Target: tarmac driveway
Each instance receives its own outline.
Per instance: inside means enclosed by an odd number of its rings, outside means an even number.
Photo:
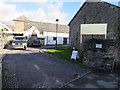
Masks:
[[[4,58],[3,63],[3,87],[8,88],[49,88],[57,88],[63,86],[62,88],[118,88],[119,84],[118,79],[120,79],[120,77],[118,77],[118,72],[112,72],[98,71],[94,71],[83,77],[71,83],[64,86],[65,83],[77,78],[77,75],[75,74],[82,75],[89,71],[75,66],[69,63],[64,62],[54,57],[40,51],[40,48],[27,48],[27,50],[10,50],[6,57]]]
[[[120,72],[116,71],[112,72],[106,71],[96,70],[92,72],[84,77],[81,78],[72,83],[72,86],[74,86],[74,88],[102,88],[100,89],[104,88],[107,88],[113,90],[113,89],[118,90],[119,87],[120,89]],[[70,88],[70,85],[66,85],[65,88]]]
[[[17,87],[24,88],[42,88],[51,87],[56,88],[60,86],[66,82],[71,80],[75,78],[76,77],[75,74],[77,74],[81,75],[87,72],[86,70],[76,67],[73,65],[69,63],[64,62],[56,58],[44,53],[40,52],[39,53],[39,49],[29,48],[25,51],[26,50],[11,50],[4,59],[3,62],[3,70],[5,71],[3,75],[3,86],[9,88]]]

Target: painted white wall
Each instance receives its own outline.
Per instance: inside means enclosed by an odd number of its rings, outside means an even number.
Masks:
[[[68,36],[67,43],[68,45],[69,43],[69,38]]]
[[[0,23],[0,29],[4,29],[5,28],[9,30],[7,31],[2,31],[5,33],[13,33],[13,30],[11,29],[6,25],[1,22]]]
[[[44,41],[45,45],[50,44],[56,44],[56,40],[53,40],[53,37],[56,37],[56,33],[54,32],[44,32],[45,39],[45,43]],[[67,38],[67,44],[69,44],[69,34],[67,33],[57,33],[57,44],[63,44],[63,38]]]
[[[31,27],[31,28],[23,32],[25,33],[22,35],[29,37],[27,38],[32,37],[30,36],[34,33],[38,34],[36,35],[39,36],[39,30],[34,26]]]
[[[47,36],[47,35],[52,37],[56,37],[56,32],[44,32],[44,35]],[[57,37],[69,37],[69,34],[67,33],[57,33]]]
[[[56,32],[48,32],[44,31],[42,36],[41,34],[40,36],[39,31],[35,26],[34,26],[31,27],[31,28],[23,32],[25,33],[23,35],[28,37],[28,38],[32,35],[33,31],[36,33],[38,38],[44,38],[44,45],[51,44],[56,44],[56,40],[53,40],[53,37],[56,37]],[[69,33],[57,33],[57,44],[63,44],[63,38],[67,38],[67,44],[69,44]]]

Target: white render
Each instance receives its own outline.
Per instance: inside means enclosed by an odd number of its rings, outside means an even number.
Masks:
[[[2,31],[5,33],[13,33],[13,30],[11,29],[6,25],[1,22],[0,23],[0,29],[4,29],[5,28],[9,30],[7,31]]]
[[[38,38],[43,38],[44,40],[44,45],[56,44],[56,40],[53,40],[53,37],[56,37],[56,32],[51,32],[43,31],[43,34],[40,34],[39,30],[34,26],[31,27],[31,28],[23,32],[25,33],[22,35],[29,37],[27,38],[31,37],[31,36],[33,32],[36,33]],[[69,33],[57,33],[57,44],[64,44],[63,41],[64,38],[67,38],[67,44],[69,44]]]
[[[44,32],[45,41],[45,45],[50,44],[56,44],[56,40],[53,40],[53,37],[56,37],[56,32]],[[57,44],[63,44],[63,38],[67,38],[67,44],[69,44],[69,40],[68,37],[69,39],[69,34],[67,33],[57,33]]]
[[[38,36],[39,36],[39,32],[37,28],[34,26],[31,27],[31,28],[25,31],[24,32],[24,36],[27,36],[28,38],[31,37],[32,33],[36,33],[37,35]]]

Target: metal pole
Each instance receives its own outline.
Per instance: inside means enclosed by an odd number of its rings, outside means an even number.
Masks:
[[[2,50],[4,47],[4,39],[3,41],[4,37],[4,31],[3,33],[4,30],[2,28],[2,39],[1,37],[2,41]]]
[[[47,32],[47,46],[48,44],[48,30]]]
[[[56,49],[57,47],[57,35],[58,27],[58,23],[57,22],[59,22],[58,18],[57,20],[56,18]]]
[[[56,49],[57,47],[57,34],[58,24],[56,22]]]

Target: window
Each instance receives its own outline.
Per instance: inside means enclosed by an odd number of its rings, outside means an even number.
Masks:
[[[53,36],[53,40],[56,40],[58,38],[54,37]]]
[[[43,32],[40,32],[40,35],[43,35]]]
[[[14,40],[17,41],[25,41],[26,39],[26,37],[14,37]]]

